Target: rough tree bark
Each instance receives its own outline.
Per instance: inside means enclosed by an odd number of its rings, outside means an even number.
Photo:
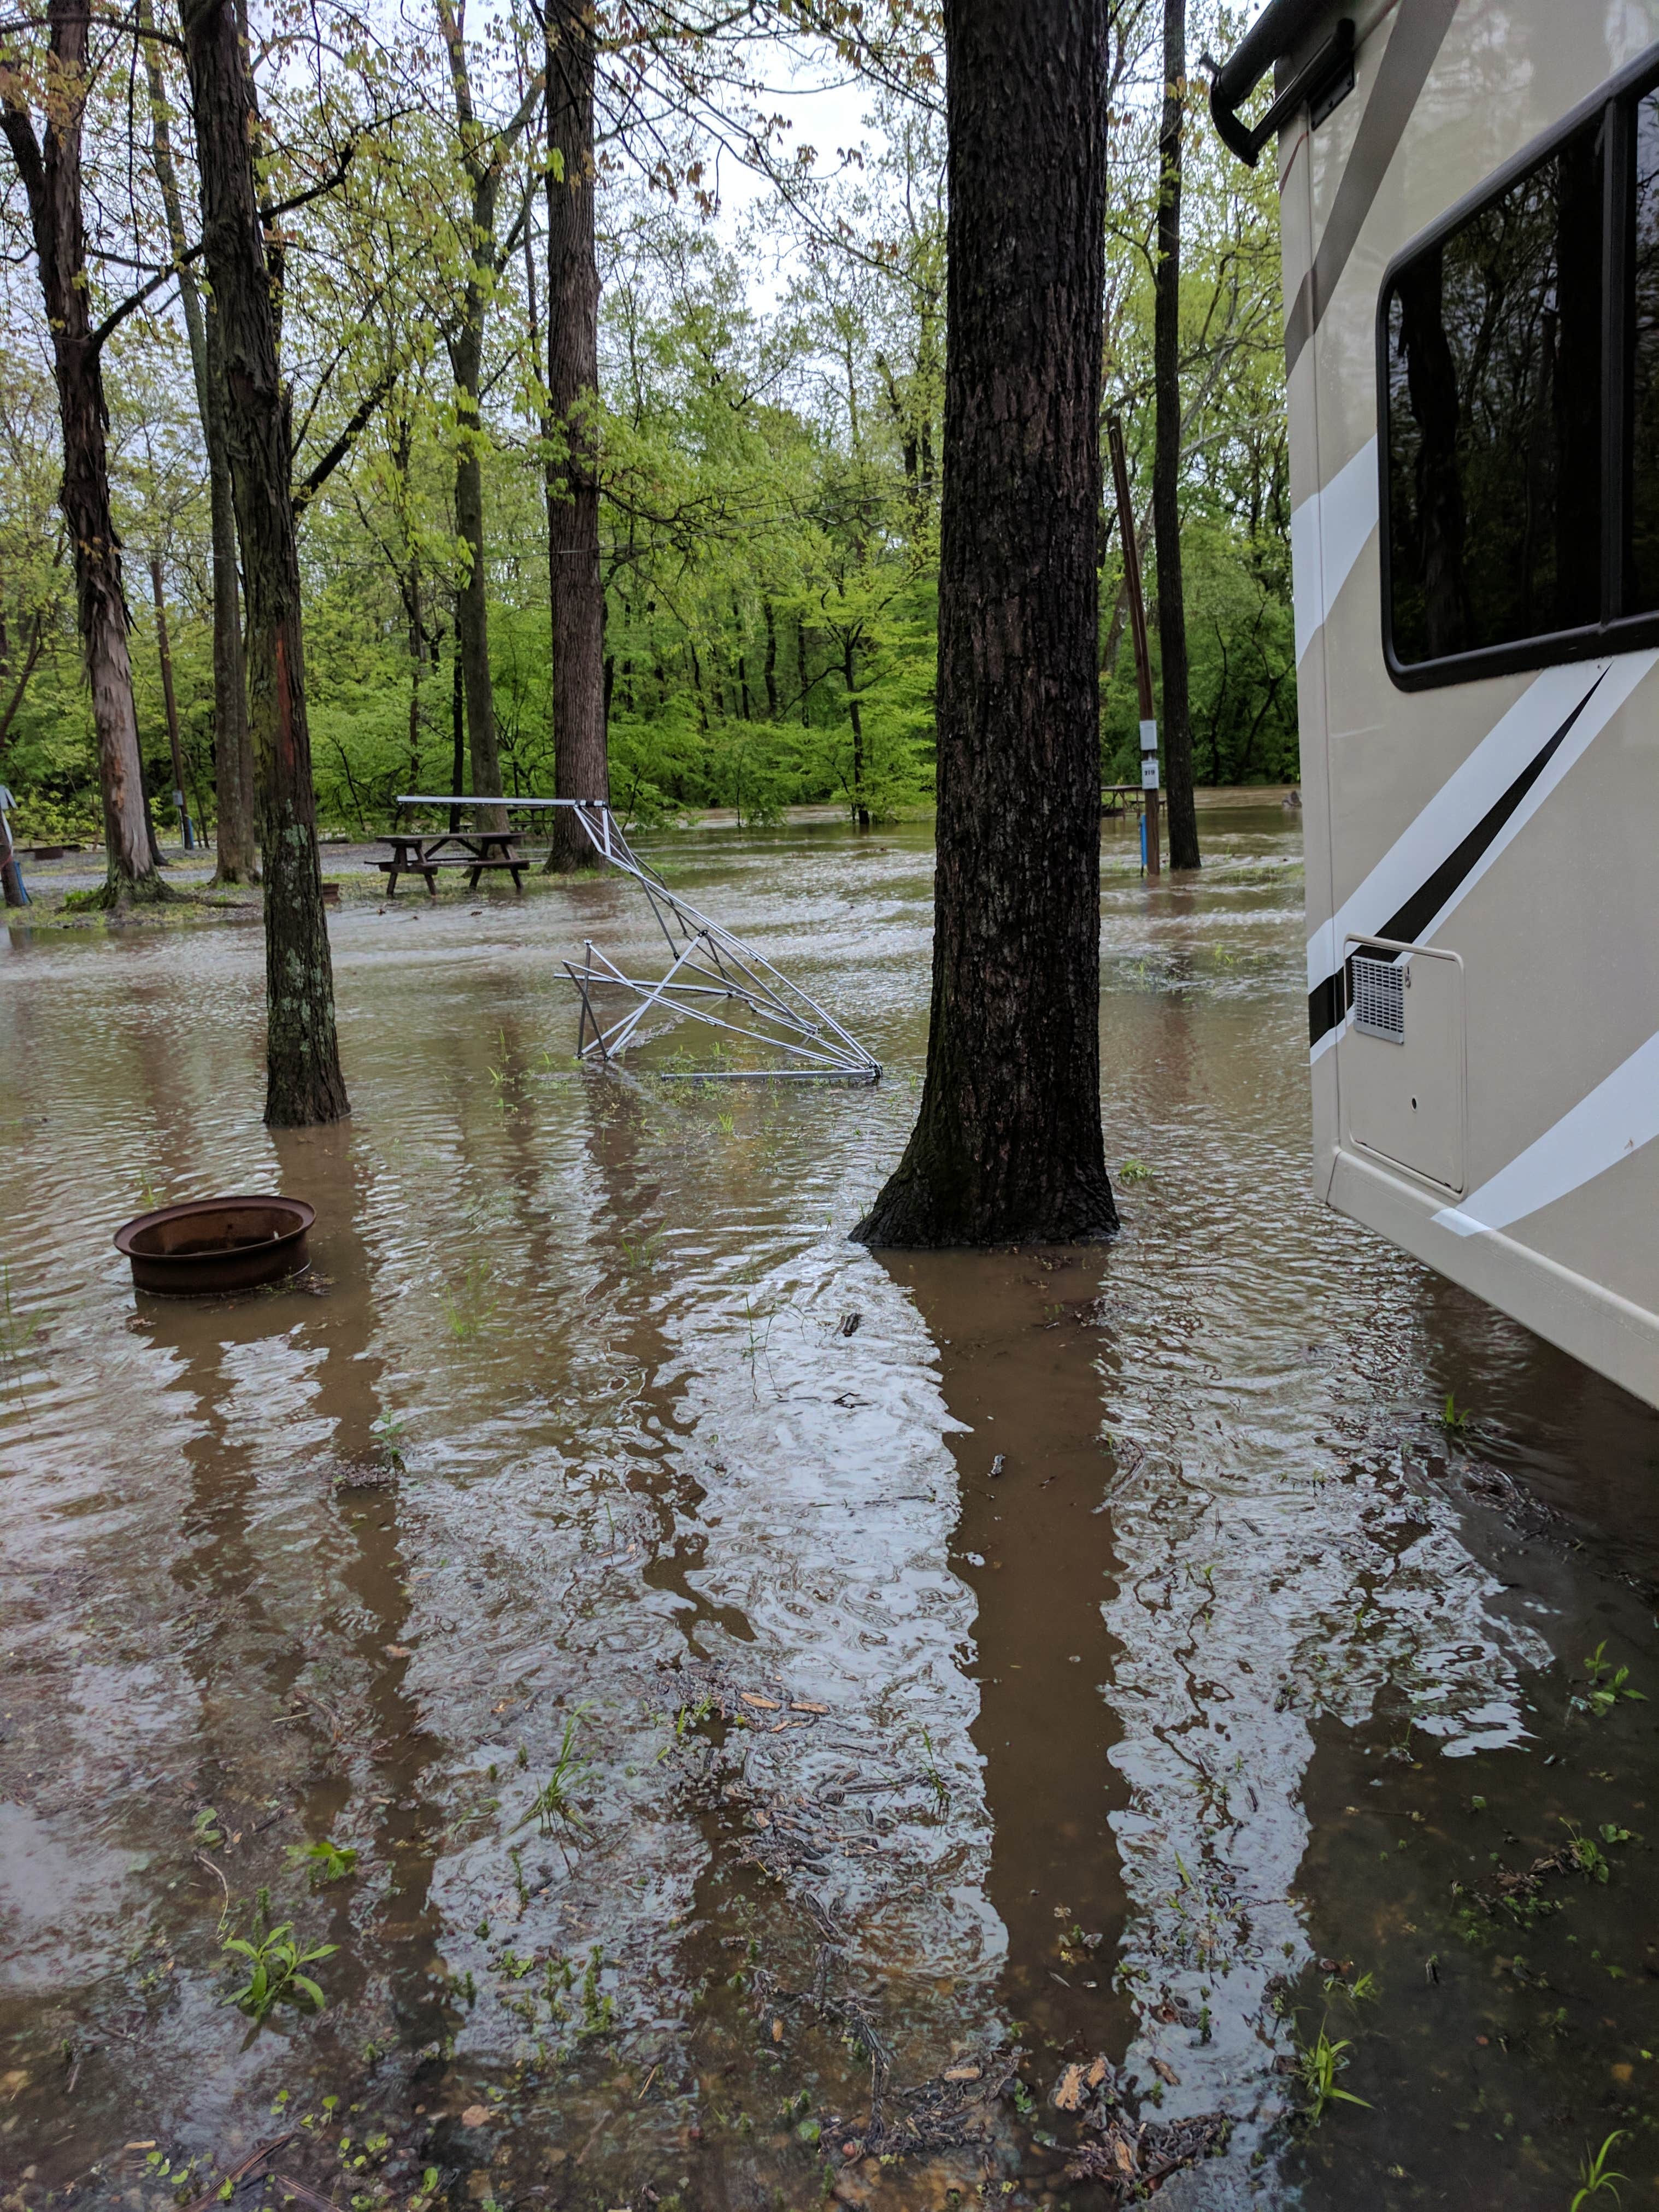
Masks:
[[[268,1029],[266,1121],[279,1127],[335,1121],[350,1111],[338,1058],[331,957],[321,884],[305,690],[296,522],[292,501],[289,401],[278,369],[274,304],[253,178],[255,143],[251,89],[233,0],[186,0],[182,13],[201,179],[204,246],[228,400],[226,425],[247,599],[249,718],[258,769],[264,866]]]
[[[74,554],[78,624],[97,739],[107,869],[97,904],[167,896],[154,864],[144,804],[118,542],[111,514],[100,336],[92,325],[82,200],[81,151],[90,17],[82,0],[49,0],[47,69],[43,129],[38,140],[27,100],[27,79],[16,58],[0,52],[0,121],[25,191],[53,356],[64,453],[60,501]]]
[[[148,73],[152,127],[152,159],[178,271],[179,289],[190,350],[209,477],[213,592],[216,883],[251,883],[258,878],[253,759],[248,723],[234,501],[225,422],[225,398],[216,326],[205,316],[194,269],[183,259],[188,249],[181,199],[171,143],[169,106],[160,46],[154,36],[151,0],[139,0],[137,19]]]
[[[595,252],[594,35],[592,0],[547,0],[545,21],[549,158],[547,174],[549,410],[563,451],[550,463],[547,495],[551,613],[556,796],[607,799],[610,795],[604,676],[604,599],[599,537],[599,493],[593,412],[597,399],[599,281]],[[574,816],[556,812],[547,869],[567,870],[592,862],[592,847]]]
[[[1112,1231],[1118,1219],[1104,1162],[1099,1103],[1099,778],[1096,674],[1105,167],[1104,10],[1086,0],[946,0],[949,268],[938,695],[938,822],[933,988],[927,1076],[918,1122],[898,1169],[854,1236],[874,1245],[920,1246],[1086,1239]]]
[[[1195,807],[1188,649],[1180,531],[1179,486],[1182,431],[1179,359],[1180,269],[1186,50],[1186,0],[1164,0],[1164,54],[1154,313],[1155,441],[1153,487],[1165,782],[1170,867],[1194,870],[1200,865]]]

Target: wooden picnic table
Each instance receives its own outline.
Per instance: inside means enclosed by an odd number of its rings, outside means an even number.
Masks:
[[[476,890],[482,872],[501,868],[511,872],[515,890],[521,890],[521,877],[528,860],[516,849],[520,832],[475,830],[465,830],[392,832],[378,840],[391,848],[391,856],[371,862],[387,875],[386,896],[394,896],[399,876],[410,873],[422,876],[429,896],[436,896],[435,874],[441,868],[465,869],[469,890]]]

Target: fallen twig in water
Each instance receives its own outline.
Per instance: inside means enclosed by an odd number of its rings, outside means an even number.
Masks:
[[[271,2178],[279,2190],[286,2191],[313,2209],[311,2212],[340,2212],[340,2209],[331,2200],[309,2189],[307,2185],[280,2174],[273,2174]]]
[[[295,2129],[263,2146],[214,2185],[213,2189],[185,2209],[185,2212],[208,2212],[208,2208],[225,2199],[227,2189],[233,2193],[252,2175],[255,2167],[296,2139],[299,2131]]]

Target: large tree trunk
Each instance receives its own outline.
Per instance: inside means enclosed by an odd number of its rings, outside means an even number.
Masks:
[[[563,452],[550,464],[548,507],[556,797],[607,800],[610,796],[604,672],[604,595],[599,555],[597,434],[599,277],[595,256],[594,41],[592,0],[548,0],[546,67],[550,160],[547,176],[549,410]],[[562,809],[555,814],[548,869],[568,869],[592,861],[592,846],[574,815]]]
[[[74,554],[78,624],[97,739],[107,871],[99,904],[167,896],[152,860],[144,804],[118,544],[111,514],[100,343],[92,327],[82,191],[81,143],[85,98],[89,15],[79,0],[48,0],[50,98],[40,143],[19,92],[27,74],[8,71],[0,100],[0,121],[24,184],[53,356],[64,453],[60,501]]]
[[[217,865],[216,880],[222,884],[253,882],[257,874],[252,753],[247,719],[234,500],[225,422],[225,400],[216,328],[204,315],[194,269],[184,262],[187,240],[171,143],[169,106],[160,45],[153,36],[151,0],[139,0],[137,18],[148,72],[152,125],[152,157],[173,255],[179,263],[179,289],[191,356],[209,477],[214,612],[213,651]]]
[[[1091,0],[946,0],[949,149],[948,311],[938,690],[938,820],[933,990],[927,1076],[918,1122],[899,1167],[854,1236],[872,1244],[918,1246],[1086,1239],[1114,1230],[1117,1217],[1104,1162],[1099,1103],[1099,779],[1096,668],[1105,174],[1104,11]]]
[[[337,1055],[331,963],[322,892],[305,690],[296,526],[292,505],[289,405],[278,371],[273,295],[255,194],[251,90],[233,0],[185,0],[184,27],[202,185],[204,243],[228,401],[226,423],[247,598],[249,715],[258,769],[264,860],[268,1027],[266,1121],[281,1127],[335,1121],[350,1110]]]
[[[1155,439],[1153,499],[1170,858],[1172,869],[1195,869],[1200,863],[1195,810],[1188,651],[1180,532],[1179,489],[1182,431],[1179,361],[1180,267],[1182,153],[1186,65],[1186,0],[1164,0],[1164,90],[1160,141],[1161,169],[1154,307]]]

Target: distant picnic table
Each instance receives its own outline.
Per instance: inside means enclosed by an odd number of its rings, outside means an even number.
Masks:
[[[400,876],[416,873],[424,879],[428,895],[436,896],[436,872],[441,869],[465,870],[468,890],[476,890],[482,872],[502,869],[511,872],[515,890],[521,890],[521,876],[529,861],[517,850],[520,832],[477,830],[465,830],[391,832],[378,841],[391,848],[391,855],[371,862],[387,875],[386,896],[394,896]]]

